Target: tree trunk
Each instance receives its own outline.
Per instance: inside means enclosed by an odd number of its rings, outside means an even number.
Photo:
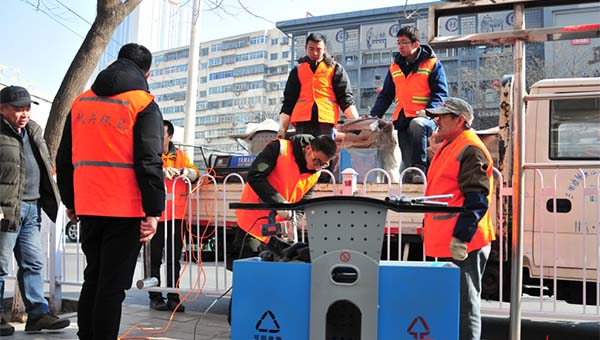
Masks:
[[[97,0],[97,15],[81,46],[71,64],[57,92],[52,104],[44,135],[47,142],[51,158],[54,162],[66,119],[71,107],[72,102],[83,90],[85,85],[95,68],[112,35],[117,27],[139,4],[143,0],[127,0],[123,2],[119,0]]]

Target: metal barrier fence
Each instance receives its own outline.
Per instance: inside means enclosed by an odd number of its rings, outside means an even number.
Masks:
[[[527,180],[524,267],[528,275],[524,281],[522,317],[539,317],[598,321],[600,317],[600,169],[578,169],[567,172],[532,166],[526,169]],[[149,290],[167,292],[180,291],[187,301],[195,299],[201,294],[222,294],[230,287],[232,280],[231,272],[227,268],[231,250],[228,246],[235,223],[233,212],[228,207],[229,203],[238,201],[244,182],[242,176],[234,173],[226,176],[220,184],[212,175],[202,175],[197,184],[191,185],[183,176],[176,179],[186,181],[190,192],[184,226],[185,244],[183,254],[163,254],[183,262],[178,289],[166,287],[166,260],[161,268],[162,285]],[[494,214],[498,238],[495,242],[482,286],[489,291],[483,298],[494,297],[498,301],[486,300],[482,301],[482,312],[487,315],[508,316],[510,306],[508,299],[510,288],[510,239],[510,202],[512,189],[504,187],[501,173],[494,168],[496,188],[490,213]],[[45,273],[52,305],[59,309],[63,290],[78,290],[82,284],[85,261],[78,238],[73,243],[65,240],[67,221],[62,208],[56,225],[43,218],[44,251],[46,260]],[[403,240],[403,235],[420,235],[420,228],[406,227],[406,219],[389,214],[386,229],[386,252],[382,253],[386,260],[407,260],[410,248]],[[359,195],[372,196],[368,182],[371,174],[382,173],[388,195],[405,193],[406,183],[391,184],[389,175],[382,169],[373,169],[365,174]],[[320,195],[339,195],[334,175],[330,172],[331,182]],[[415,196],[425,192],[425,185],[413,186],[410,195]],[[143,264],[140,256],[134,279],[143,277]],[[305,226],[300,222],[300,240],[304,242]],[[401,172],[401,179],[410,171],[421,171],[415,167]],[[14,263],[9,278],[15,278],[16,269]],[[397,253],[392,253],[392,243],[397,243]],[[414,260],[425,261],[424,253]],[[175,201],[166,201],[174,206]]]

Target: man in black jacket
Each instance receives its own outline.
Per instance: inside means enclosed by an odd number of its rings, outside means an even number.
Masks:
[[[284,92],[284,98],[280,116],[280,126],[277,138],[284,138],[290,123],[295,126],[296,134],[309,134],[314,136],[325,135],[333,137],[333,131],[339,117],[339,107],[348,119],[357,119],[358,115],[349,79],[342,65],[338,64],[331,55],[327,54],[326,40],[323,35],[316,33],[310,33],[306,39],[306,56],[298,60],[299,65],[293,68],[289,75]]]
[[[78,335],[81,340],[117,339],[119,329],[122,303],[125,297],[125,290],[131,287],[136,262],[142,243],[150,240],[156,231],[157,222],[164,208],[165,196],[162,163],[163,121],[159,108],[148,91],[147,78],[153,57],[146,47],[135,44],[125,44],[119,52],[118,59],[99,74],[91,88],[79,96],[73,103],[63,134],[57,157],[57,178],[67,215],[73,221],[81,220],[81,233],[82,249],[86,256],[87,264],[78,306]]]
[[[60,198],[52,174],[52,168],[47,147],[42,135],[42,128],[30,119],[31,104],[38,104],[30,96],[26,89],[18,86],[10,86],[0,90],[0,166],[0,336],[12,335],[15,327],[7,323],[3,315],[4,278],[8,273],[13,251],[19,268],[17,276],[18,282],[28,315],[25,331],[39,331],[43,329],[60,329],[69,325],[69,319],[60,319],[50,313],[48,304],[44,297],[44,291],[42,271],[43,265],[40,236],[41,208],[55,222]]]

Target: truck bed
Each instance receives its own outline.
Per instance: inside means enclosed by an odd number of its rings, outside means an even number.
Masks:
[[[220,183],[216,185],[210,184],[200,186],[192,197],[195,198],[192,203],[192,220],[194,225],[198,224],[201,226],[215,226],[213,225],[232,227],[236,227],[236,220],[233,209],[229,209],[229,203],[238,202],[243,188],[242,184],[236,183],[230,183],[224,184]],[[404,213],[402,214],[390,211],[388,214],[388,222],[393,234],[398,233],[399,228],[402,228],[402,233],[415,235],[421,233],[423,214],[417,213]],[[391,187],[387,184],[366,184],[366,195],[375,198],[384,199],[391,194],[398,195],[401,193],[399,184],[393,184]],[[334,195],[336,190],[339,193],[341,189],[341,184],[334,185],[330,184],[318,183],[315,187],[313,197],[320,197]],[[424,196],[424,185],[403,184],[402,189],[403,194],[409,196]],[[361,196],[365,196],[364,185],[358,183],[357,190],[357,195]]]

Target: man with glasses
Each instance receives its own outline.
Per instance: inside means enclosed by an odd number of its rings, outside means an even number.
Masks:
[[[248,171],[247,180],[240,201],[244,203],[270,202],[277,203],[294,203],[311,197],[313,188],[319,177],[321,169],[327,167],[330,161],[336,154],[336,144],[330,136],[322,135],[315,137],[308,135],[295,135],[288,140],[278,139],[271,142],[259,153]],[[239,230],[233,245],[243,250],[249,250],[246,255],[258,252],[259,241],[265,244],[275,255],[290,245],[277,238],[263,235],[261,226],[266,223],[270,211],[262,210],[249,210],[237,209],[236,213]],[[290,218],[290,211],[278,211],[278,222]],[[247,239],[246,233],[253,237]],[[246,239],[245,244],[241,244],[243,239]]]
[[[397,40],[399,51],[386,76],[382,90],[379,94],[371,111],[371,115],[381,118],[392,103],[396,100],[396,105],[392,116],[392,120],[398,133],[398,140],[402,156],[402,169],[409,167],[417,167],[425,172],[427,168],[427,140],[435,128],[435,123],[426,116],[425,109],[436,108],[448,95],[448,88],[444,69],[431,47],[420,43],[418,30],[412,26],[406,26],[401,28],[397,34]],[[425,180],[419,175],[414,175],[407,181],[417,184],[422,184]]]
[[[25,328],[25,332],[37,332],[41,330],[55,330],[67,327],[71,322],[67,319],[61,319],[50,313],[49,307],[44,295],[44,285],[42,273],[43,263],[40,230],[42,208],[51,220],[55,223],[60,199],[56,184],[53,178],[53,170],[47,147],[40,126],[30,119],[31,104],[37,104],[24,87],[10,86],[0,90],[0,178],[0,336],[7,336],[14,333],[14,327],[7,322],[3,314],[4,310],[3,304],[5,281],[12,259],[13,252],[18,265],[17,279],[28,316]]]

